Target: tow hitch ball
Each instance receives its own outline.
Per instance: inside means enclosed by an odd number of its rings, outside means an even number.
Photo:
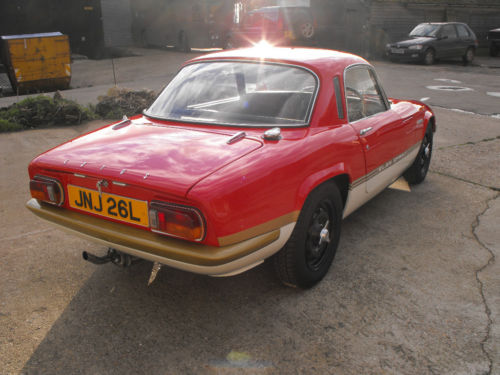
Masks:
[[[141,260],[141,259],[116,250],[112,248],[108,248],[107,254],[101,257],[87,252],[83,250],[82,255],[83,259],[92,263],[99,265],[104,264],[110,262],[118,266],[123,267],[128,267],[136,263]]]

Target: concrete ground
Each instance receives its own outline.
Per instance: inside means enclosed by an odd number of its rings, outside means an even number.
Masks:
[[[96,266],[82,261],[81,250],[104,254],[105,249],[52,227],[23,208],[29,194],[26,165],[36,154],[104,123],[96,122],[73,127],[34,130],[0,135],[0,374],[131,374],[136,373],[191,374],[500,374],[500,168],[500,119],[436,108],[438,124],[431,170],[426,180],[409,193],[388,189],[344,220],[338,254],[327,277],[313,289],[305,291],[286,288],[277,281],[268,263],[236,277],[216,279],[187,273],[164,267],[151,287],[146,286],[152,264],[145,262],[125,270],[110,265]]]

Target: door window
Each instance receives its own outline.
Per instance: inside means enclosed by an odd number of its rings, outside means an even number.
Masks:
[[[457,38],[457,34],[454,25],[444,25],[442,28],[441,33],[441,37],[446,37],[446,36],[450,39],[452,39]]]
[[[350,122],[358,120],[387,110],[388,106],[384,95],[377,81],[375,74],[371,68],[367,66],[354,66],[346,70],[345,75],[345,93],[348,116]]]
[[[458,24],[456,25],[458,32],[458,34],[461,39],[466,39],[470,37],[469,31],[467,29],[464,25]]]

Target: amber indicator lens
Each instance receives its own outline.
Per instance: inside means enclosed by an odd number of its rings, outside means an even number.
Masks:
[[[63,196],[60,185],[59,183],[53,180],[48,179],[36,178],[30,181],[30,191],[33,198],[53,204],[57,205],[61,205],[63,201]]]
[[[193,208],[173,205],[157,202],[152,202],[150,205],[150,225],[153,231],[166,234],[177,237],[194,241],[202,241],[204,234],[204,230],[203,221],[199,212]]]

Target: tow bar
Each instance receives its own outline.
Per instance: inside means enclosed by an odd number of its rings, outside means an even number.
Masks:
[[[142,260],[141,259],[119,251],[112,248],[108,248],[107,254],[101,257],[87,252],[83,250],[82,255],[83,259],[92,263],[98,265],[104,264],[110,262],[118,266],[123,267],[128,267]]]
[[[101,257],[90,253],[85,251],[82,252],[83,259],[97,265],[101,265],[110,262],[118,266],[123,267],[128,267],[142,260],[143,259],[135,257],[112,248],[108,248],[107,254]],[[154,262],[148,282],[148,286],[152,284],[155,279],[159,271],[162,266],[162,264],[158,262]]]

